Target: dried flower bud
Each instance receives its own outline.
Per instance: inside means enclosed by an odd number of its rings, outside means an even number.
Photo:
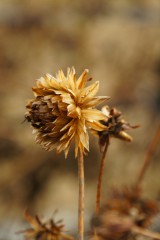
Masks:
[[[124,131],[139,127],[138,125],[134,126],[132,126],[128,123],[126,122],[122,116],[122,113],[115,108],[111,108],[108,106],[104,106],[101,111],[107,118],[107,120],[101,120],[101,123],[105,125],[107,128],[107,130],[96,132],[98,134],[99,138],[100,146],[103,147],[108,139],[111,137],[118,138],[122,140],[130,142],[131,140],[132,142],[132,137]]]
[[[41,144],[46,150],[51,150],[55,148],[59,154],[63,149],[66,157],[68,153],[70,145],[73,139],[75,140],[75,154],[77,157],[79,149],[84,153],[89,150],[89,139],[87,131],[87,127],[99,131],[105,130],[106,128],[100,121],[106,118],[105,114],[93,107],[105,101],[108,97],[104,96],[96,97],[95,96],[99,88],[99,83],[98,81],[86,88],[88,70],[85,70],[77,80],[75,70],[73,67],[72,69],[68,69],[67,76],[64,75],[63,71],[59,71],[56,78],[48,74],[38,80],[37,81],[37,86],[32,88],[36,99],[31,100],[26,107],[28,111],[25,115],[25,117],[31,124],[34,129],[34,133],[36,133],[36,142]]]

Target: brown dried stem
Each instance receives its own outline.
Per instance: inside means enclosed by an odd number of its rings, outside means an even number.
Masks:
[[[146,171],[152,159],[154,153],[157,147],[160,140],[160,127],[159,125],[158,129],[155,134],[148,148],[144,162],[137,179],[135,186],[136,189],[139,189],[142,181],[144,177]]]
[[[132,228],[132,232],[135,234],[141,235],[152,238],[153,239],[160,239],[160,234],[156,232],[153,232],[147,229],[144,229],[140,227],[135,226]]]
[[[79,184],[79,201],[78,218],[78,226],[79,240],[83,240],[84,238],[84,160],[82,151],[80,150],[78,158],[78,168]]]
[[[109,141],[109,136],[106,141],[104,150],[102,154],[101,163],[99,173],[97,187],[96,203],[96,212],[98,215],[100,207],[101,192],[102,182],[102,178],[104,170],[105,163],[107,150],[108,149]]]

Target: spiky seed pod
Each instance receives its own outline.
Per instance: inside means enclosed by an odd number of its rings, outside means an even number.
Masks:
[[[128,141],[128,142],[132,141],[132,137],[127,133],[124,131],[139,127],[138,125],[134,126],[132,126],[127,122],[125,120],[122,116],[122,113],[115,108],[111,108],[108,106],[104,106],[101,111],[107,118],[107,120],[101,120],[101,123],[105,125],[107,128],[107,130],[96,132],[98,134],[99,138],[100,146],[103,147],[108,139],[109,138],[111,137],[118,138],[124,141]],[[95,132],[94,130],[93,132]]]
[[[37,86],[32,88],[35,96],[35,99],[30,100],[26,107],[28,111],[25,115],[25,117],[31,124],[34,129],[34,133],[36,133],[36,142],[41,144],[47,151],[56,148],[59,154],[63,149],[66,157],[68,153],[70,145],[73,139],[75,140],[75,156],[77,157],[79,150],[80,150],[84,153],[89,150],[89,140],[87,128],[91,128],[97,131],[102,131],[108,128],[99,122],[107,118],[104,113],[96,109],[95,106],[110,98],[109,97],[103,96],[95,97],[96,94],[99,88],[99,82],[97,81],[86,88],[88,70],[84,70],[81,76],[77,79],[75,70],[74,68],[68,68],[66,77],[61,69],[56,76],[56,78],[48,74],[36,81]]]
[[[23,234],[26,240],[73,240],[73,237],[66,234],[64,234],[64,226],[60,221],[56,223],[51,218],[49,221],[42,223],[42,222],[38,216],[33,217],[27,212],[29,211],[25,211],[25,218],[27,221],[31,226],[29,229],[17,232]]]

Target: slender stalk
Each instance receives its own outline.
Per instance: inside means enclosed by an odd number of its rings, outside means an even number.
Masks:
[[[160,234],[156,232],[153,232],[147,229],[144,229],[140,227],[135,226],[132,228],[132,232],[135,234],[136,234],[152,238],[153,239],[160,239]]]
[[[78,161],[78,168],[79,184],[79,200],[78,217],[78,226],[79,240],[83,240],[84,238],[84,160],[82,151],[79,152]]]
[[[139,174],[135,185],[136,188],[139,189],[142,181],[144,177],[146,171],[152,159],[154,153],[157,147],[160,140],[160,125],[154,136],[148,148],[144,162]]]
[[[102,154],[101,163],[99,173],[97,187],[96,203],[96,211],[97,215],[99,213],[100,205],[101,192],[102,182],[102,178],[104,170],[106,155],[109,143],[109,138],[107,138],[107,141],[106,141],[104,150]]]

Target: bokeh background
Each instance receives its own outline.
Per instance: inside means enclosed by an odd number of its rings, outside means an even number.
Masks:
[[[39,146],[35,144],[31,128],[24,120],[25,106],[28,99],[32,98],[31,87],[35,84],[35,80],[47,72],[53,75],[61,68],[66,72],[67,67],[75,66],[78,75],[87,67],[90,71],[90,76],[100,81],[100,88],[99,95],[107,95],[111,97],[108,103],[111,107],[115,106],[122,112],[126,120],[132,124],[140,124],[141,128],[131,131],[130,134],[134,137],[134,141],[130,144],[113,139],[109,149],[105,170],[103,185],[103,202],[107,196],[111,186],[131,185],[135,181],[143,161],[148,146],[158,127],[160,118],[160,0],[90,0],[86,1],[58,0],[0,0],[0,106],[1,111],[0,126],[0,239],[6,240],[11,239],[24,239],[21,235],[16,236],[15,232],[28,227],[23,218],[24,209],[28,207],[32,213],[38,213],[40,216],[64,220],[66,227],[72,234],[76,233],[77,221],[78,190],[77,169],[77,162],[74,158],[73,149],[70,151],[68,159],[64,159],[64,154],[58,156],[53,152],[46,152]],[[100,156],[97,138],[90,137],[90,151],[85,160],[86,198],[86,211],[85,216],[86,234],[89,229],[89,222],[95,207],[96,182],[100,160]],[[143,195],[157,200],[160,196],[160,148],[158,148],[153,157],[153,161],[148,170],[143,183]],[[58,212],[54,214],[56,208]]]

